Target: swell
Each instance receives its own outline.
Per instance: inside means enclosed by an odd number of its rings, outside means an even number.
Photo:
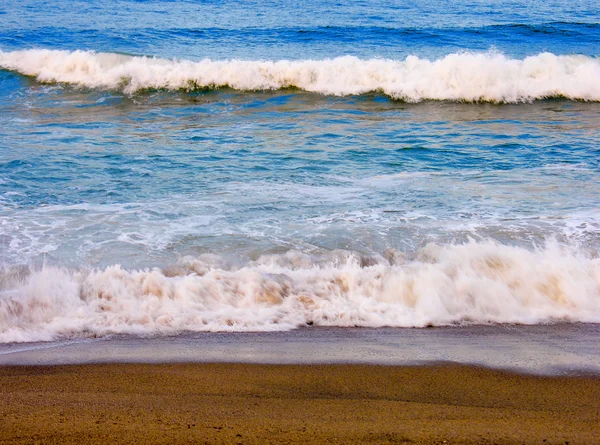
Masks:
[[[254,331],[287,330],[302,326],[422,327],[460,324],[582,322],[600,322],[600,259],[581,250],[551,243],[543,248],[531,250],[489,242],[472,242],[458,245],[428,245],[410,257],[391,249],[380,256],[366,257],[350,252],[336,251],[317,257],[293,251],[278,255],[265,255],[243,266],[231,266],[219,256],[184,257],[178,264],[162,269],[128,271],[117,265],[100,270],[73,270],[50,267],[34,270],[24,267],[5,268],[0,274],[0,342],[33,341],[124,333],[143,335],[173,334],[185,331]]]
[[[235,43],[233,42],[284,44],[292,44],[309,40],[319,43],[330,41],[361,44],[367,42],[379,45],[404,45],[413,38],[417,42],[422,39],[435,40],[439,43],[450,42],[459,42],[476,43],[471,39],[484,36],[488,40],[486,46],[497,41],[513,41],[518,43],[523,37],[535,39],[545,35],[553,38],[543,42],[551,46],[556,44],[556,37],[567,40],[563,43],[571,46],[580,44],[582,38],[589,44],[600,41],[600,24],[594,23],[557,21],[537,24],[512,23],[473,27],[417,27],[365,26],[317,26],[261,28],[185,27],[158,28],[146,27],[129,28],[125,34],[122,29],[101,29],[87,28],[74,30],[67,27],[47,26],[24,30],[16,37],[10,34],[1,37],[3,41],[18,44],[24,41],[42,44],[51,44],[56,41],[56,36],[60,34],[62,43],[88,42],[125,43],[134,47],[144,42],[160,40],[202,43],[213,41]]]
[[[43,83],[63,83],[89,88],[117,90],[129,95],[144,90],[184,90],[189,91],[227,87],[242,91],[274,90],[292,88],[327,95],[356,95],[380,92],[394,99],[415,102],[426,100],[443,100],[465,102],[518,103],[550,98],[565,98],[573,100],[600,101],[600,61],[594,57],[545,53],[520,59],[512,59],[499,53],[455,53],[437,60],[431,60],[410,56],[403,60],[377,59],[365,60],[350,56],[320,60],[282,60],[276,61],[208,60],[196,61],[163,59],[84,51],[26,50],[0,53],[0,68],[30,76]]]

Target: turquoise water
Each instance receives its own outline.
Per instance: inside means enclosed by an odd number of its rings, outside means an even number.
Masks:
[[[344,326],[412,326],[501,322],[600,321],[600,147],[600,6],[595,2],[377,2],[269,2],[103,1],[79,2],[5,1],[0,8],[0,146],[0,341],[17,341],[118,332],[139,333],[175,333],[188,330],[281,330],[309,324]]]

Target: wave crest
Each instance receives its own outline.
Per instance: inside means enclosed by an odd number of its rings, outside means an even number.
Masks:
[[[101,270],[71,270],[49,267],[32,271],[26,268],[9,268],[0,272],[0,342],[52,340],[61,337],[125,333],[139,335],[171,334],[187,331],[254,331],[287,330],[306,325],[383,327],[417,327],[459,324],[513,323],[534,324],[559,321],[600,322],[600,259],[557,244],[533,251],[489,242],[472,242],[464,245],[428,245],[408,260],[401,252],[389,250],[383,256],[367,257],[340,251],[317,257],[292,251],[282,255],[268,255],[241,267],[228,266],[220,257],[185,258],[175,265],[164,269],[129,271],[117,265]]]
[[[200,61],[175,60],[83,51],[35,50],[0,52],[0,67],[36,78],[39,82],[71,84],[84,87],[117,90],[130,94],[146,89],[189,90],[229,87],[240,91],[274,90],[293,87],[306,91],[329,95],[355,95],[373,92],[382,92],[392,98],[412,102],[431,100],[510,103],[527,102],[539,99],[560,97],[575,100],[600,101],[600,62],[597,58],[578,55],[557,55],[545,53],[518,60],[496,53],[457,53],[432,61],[414,56],[401,60],[377,59],[363,60],[350,56],[321,60],[244,61],[240,60],[215,61],[207,59]]]

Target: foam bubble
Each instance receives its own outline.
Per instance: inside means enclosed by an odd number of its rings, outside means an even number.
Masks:
[[[117,265],[100,270],[72,270],[50,267],[34,270],[26,268],[7,268],[0,273],[0,342],[39,341],[120,333],[139,335],[173,334],[188,331],[254,331],[287,330],[302,326],[422,327],[469,323],[511,323],[534,324],[560,321],[581,322],[600,322],[600,259],[592,254],[555,243],[533,250],[487,242],[446,245],[430,244],[410,256],[391,249],[378,256],[366,257],[352,252],[336,251],[317,257],[294,251],[279,255],[265,255],[243,266],[233,266],[217,256],[185,257],[177,264],[161,269],[128,271]]]
[[[349,56],[320,60],[243,61],[239,60],[214,61],[207,59],[201,61],[173,60],[84,51],[65,51],[36,49],[10,52],[0,52],[0,67],[33,77],[44,83],[66,83],[91,88],[119,90],[129,94],[145,89],[188,90],[207,88],[228,87],[243,91],[272,90],[290,87],[328,95],[354,95],[380,91],[393,98],[414,102],[425,100],[482,101],[516,103],[546,98],[561,97],[577,100],[600,101],[600,62],[597,58],[578,55],[558,55],[543,53],[520,60],[497,53],[456,53],[434,61],[411,55],[404,60],[375,59],[363,60]]]

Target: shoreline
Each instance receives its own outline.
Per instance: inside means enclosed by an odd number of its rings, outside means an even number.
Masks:
[[[219,363],[112,364],[45,366],[0,366],[0,396],[4,402],[0,406],[0,443],[180,443],[250,444],[273,443],[445,443],[478,444],[549,443],[554,444],[599,443],[600,376],[533,376],[456,364],[443,364],[416,366],[395,366],[352,364],[318,365],[283,365]]]
[[[84,338],[49,342],[0,344],[0,366],[23,365],[68,365],[114,363],[150,364],[187,363],[218,363],[312,365],[343,364],[410,366],[425,366],[443,363],[455,363],[534,375],[600,375],[600,345],[597,341],[600,331],[600,324],[556,324],[528,326],[509,325],[446,327],[419,329],[397,328],[342,328],[310,327],[278,332],[187,333],[175,336],[159,336],[148,338],[120,335],[96,339]]]

